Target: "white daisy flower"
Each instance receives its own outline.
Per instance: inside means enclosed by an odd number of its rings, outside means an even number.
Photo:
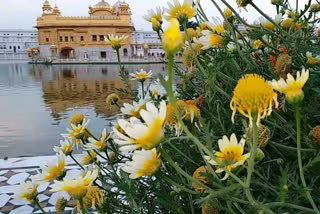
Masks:
[[[147,11],[147,14],[142,17],[147,21],[151,22],[151,19],[154,18],[158,21],[161,22],[162,20],[162,16],[164,11],[160,8],[162,7],[156,7],[156,9],[155,10],[151,9]]]
[[[259,18],[260,22],[261,26],[262,26],[267,29],[272,30],[276,29],[275,28],[274,24],[272,23],[264,17],[261,17]],[[282,17],[282,14],[277,14],[275,17],[274,22],[279,25],[281,21]]]
[[[132,105],[127,103],[124,103],[122,108],[120,110],[123,114],[135,117],[140,117],[140,111],[145,108],[145,105],[146,101],[144,100],[139,100],[139,102],[138,103],[134,101]]]
[[[197,7],[198,5],[193,6],[193,0],[184,0],[183,4],[180,3],[179,0],[173,0],[173,4],[172,5],[169,1],[168,4],[168,8],[165,8],[165,12],[166,11],[168,15],[166,16],[167,20],[174,18],[178,19],[184,16],[186,16],[189,20],[197,14]]]
[[[140,72],[132,73],[130,74],[132,78],[130,79],[133,80],[138,80],[142,82],[143,82],[147,79],[149,79],[152,77],[152,73],[151,69],[148,73],[142,69],[141,68]]]
[[[214,33],[208,30],[203,30],[205,31],[202,31],[203,36],[202,36],[195,42],[198,43],[199,43],[203,45],[202,49],[206,50],[207,49],[214,47],[222,47],[224,42],[222,36],[216,33]]]
[[[62,152],[66,155],[68,155],[72,154],[73,150],[73,143],[71,138],[65,138],[64,140],[60,140],[60,145],[61,145],[60,147],[56,146],[52,149],[57,153]]]
[[[141,110],[140,114],[142,118],[145,122],[145,124],[135,117],[131,117],[129,122],[122,119],[118,120],[118,123],[123,131],[127,134],[126,135],[122,134],[115,128],[113,129],[118,138],[118,139],[113,140],[122,147],[119,149],[122,151],[133,151],[133,150],[141,147],[145,149],[149,150],[155,147],[162,141],[164,137],[163,128],[163,124],[165,120],[166,116],[166,104],[164,100],[160,104],[160,109],[157,109],[152,103],[148,102],[146,105],[146,110]]]
[[[63,181],[59,181],[55,180],[55,184],[52,187],[51,192],[67,191],[73,198],[77,200],[81,199],[86,195],[88,187],[92,185],[93,181],[94,182],[98,175],[98,171],[97,169],[95,170],[89,171],[83,176],[79,176],[76,178],[72,180],[70,180],[66,178],[63,179]]]
[[[112,46],[112,48],[117,49],[121,48],[121,43],[123,43],[128,37],[127,35],[117,36],[118,35],[109,34],[105,37],[105,41],[111,44]]]
[[[20,185],[17,186],[14,192],[14,196],[12,196],[16,199],[23,199],[31,203],[33,203],[36,198],[37,200],[38,193],[37,189],[39,186],[39,184],[32,180],[32,181],[21,182]]]
[[[110,136],[106,129],[104,128],[98,141],[91,137],[88,138],[89,143],[87,143],[84,147],[85,150],[92,150],[105,151],[105,150],[107,147],[107,141],[109,140]]]
[[[66,171],[65,169],[66,163],[65,159],[66,157],[64,153],[62,152],[58,152],[60,153],[56,154],[56,159],[53,161],[48,162],[46,166],[41,167],[41,170],[42,172],[34,177],[36,181],[43,182],[49,182],[53,180],[62,180],[62,178],[66,175]]]
[[[90,152],[90,156],[87,151],[84,151],[84,152],[78,155],[77,159],[80,163],[82,165],[87,165],[93,163],[97,158],[97,154],[94,152]]]
[[[83,119],[83,120],[82,124],[77,125],[71,124],[71,129],[69,128],[67,128],[68,134],[60,134],[65,138],[69,138],[73,139],[77,146],[77,149],[80,142],[81,144],[81,140],[84,136],[86,131],[86,129],[90,121],[90,120]]]
[[[242,153],[244,152],[245,140],[241,139],[239,144],[235,134],[231,134],[230,141],[227,136],[223,136],[223,138],[218,141],[220,152],[215,152],[215,154],[217,161],[213,160],[210,156],[205,156],[205,157],[209,162],[211,164],[218,167],[218,168],[215,173],[221,173],[225,171],[225,168],[229,171],[241,165],[243,165],[246,160],[250,157],[250,153],[244,154]],[[228,178],[229,174],[227,172],[222,180],[224,180]]]
[[[158,154],[155,148],[151,150],[146,150],[142,149],[141,151],[138,150],[134,152],[133,156],[132,161],[128,161],[126,162],[124,167],[122,167],[122,170],[130,174],[128,178],[134,179],[138,178],[144,175],[151,176],[156,172],[157,172],[160,167],[162,162],[160,158],[160,154]]]

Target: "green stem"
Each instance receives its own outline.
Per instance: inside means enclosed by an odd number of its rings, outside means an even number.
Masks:
[[[122,68],[120,58],[120,56],[119,49],[116,49],[117,56],[118,64],[120,68],[121,70]]]
[[[188,129],[185,125],[177,108],[176,102],[176,98],[173,92],[172,80],[173,72],[173,56],[172,54],[168,54],[168,86],[167,91],[170,102],[173,106],[175,111],[175,114],[184,131],[189,138],[201,149],[211,158],[217,162],[217,158],[213,155],[214,154],[207,149],[199,140],[199,139],[194,136]],[[226,173],[227,173],[240,184],[245,188],[247,187],[245,183],[237,176],[225,168]]]
[[[256,122],[257,124],[257,116],[256,113],[253,117],[253,127],[252,125],[253,132],[252,143],[250,153],[250,158],[248,167],[248,171],[246,183],[247,188],[245,191],[246,194],[249,201],[251,205],[255,206],[256,204],[255,200],[254,200],[250,190],[251,181],[253,172],[254,172],[255,158],[257,149],[258,139],[258,128]]]
[[[37,197],[35,200],[35,205],[39,207],[38,208],[42,211],[43,214],[47,214],[46,213],[41,206]]]
[[[81,167],[82,170],[84,170],[84,167],[74,158],[72,154],[70,154],[70,156],[77,165]]]
[[[142,89],[142,97],[144,100],[145,96],[144,85],[144,81],[141,81]]]
[[[295,111],[297,134],[297,154],[299,170],[300,178],[305,189],[307,188],[307,186],[304,175],[303,168],[302,160],[301,155],[301,117],[300,108],[300,104],[296,104],[295,107]],[[316,213],[320,214],[319,210],[316,205],[312,198],[311,194],[310,194],[309,190],[306,190],[306,196],[313,208]]]
[[[83,201],[82,197],[80,200],[79,198],[79,202],[81,211],[82,214],[86,214],[87,213],[85,209],[84,208]]]
[[[296,0],[296,14],[298,14],[298,0]]]

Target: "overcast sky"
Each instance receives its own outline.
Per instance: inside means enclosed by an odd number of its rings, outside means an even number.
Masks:
[[[36,24],[36,17],[41,15],[42,11],[42,5],[45,0],[0,0],[0,29],[32,29]],[[137,30],[151,30],[151,25],[142,18],[148,9],[158,6],[167,6],[167,2],[173,0],[126,0],[126,2],[130,4],[133,16],[132,16],[134,24]],[[63,16],[88,16],[88,5],[94,5],[101,0],[49,0],[52,6],[56,3],[60,9]],[[270,4],[271,0],[254,0],[255,3],[266,13],[273,17],[275,14],[275,6]],[[217,11],[211,1],[212,0],[201,0],[201,4],[205,10],[208,17],[219,16]],[[250,6],[247,6],[248,12],[241,10],[241,15],[251,22],[259,18],[259,14]],[[309,1],[307,0],[299,0],[299,4],[300,9]],[[236,0],[227,0],[232,6],[236,7]],[[106,0],[109,4],[114,4],[117,0]],[[223,8],[225,8],[219,0],[214,0]],[[295,0],[289,0],[293,7],[295,7]],[[313,0],[314,4],[315,0]]]

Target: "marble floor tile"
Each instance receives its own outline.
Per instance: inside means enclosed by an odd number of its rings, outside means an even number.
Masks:
[[[6,181],[8,178],[3,176],[0,176],[0,182]]]
[[[9,214],[32,214],[32,213],[34,209],[34,208],[28,205],[24,205],[26,206],[22,206],[18,208],[12,210]]]
[[[1,207],[5,206],[8,201],[9,201],[11,197],[9,195],[5,194],[1,194],[0,197],[0,207]]]
[[[11,185],[20,184],[20,183],[25,181],[30,175],[28,173],[24,172],[25,173],[19,173],[14,175],[8,179],[7,183]]]
[[[67,192],[63,191],[59,192],[56,192],[52,194],[48,202],[50,204],[54,206],[55,206],[57,199],[61,198],[59,197],[63,197],[68,201],[69,201],[71,197],[70,196]]]

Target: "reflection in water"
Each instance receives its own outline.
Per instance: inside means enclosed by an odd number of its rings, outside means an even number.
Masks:
[[[57,144],[61,138],[59,134],[65,132],[65,128],[69,123],[69,119],[74,113],[79,112],[84,114],[92,120],[89,126],[96,134],[105,127],[109,129],[111,118],[107,118],[115,113],[117,109],[107,108],[105,104],[106,97],[111,93],[116,92],[116,88],[121,88],[125,86],[120,79],[118,66],[114,65],[69,65],[53,66],[18,64],[12,64],[10,65],[0,65],[0,110],[1,114],[0,125],[0,158],[4,156],[12,157],[17,156],[40,155],[53,154],[52,147]],[[126,72],[130,73],[142,68],[146,70],[153,70],[153,74],[166,72],[165,65],[159,64],[150,66],[144,65],[126,66]],[[130,97],[120,97],[124,101]]]

